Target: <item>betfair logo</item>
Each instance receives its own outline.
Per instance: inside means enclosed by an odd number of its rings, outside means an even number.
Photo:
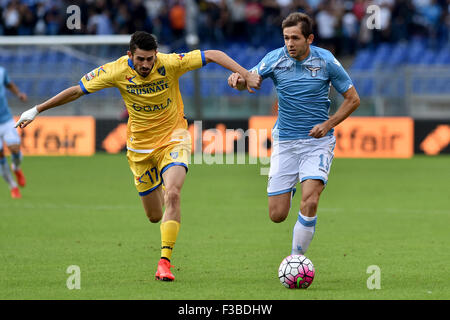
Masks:
[[[424,152],[425,154],[430,155],[437,155],[450,144],[450,125],[438,125],[435,130],[434,130],[424,139],[420,145],[420,147]]]
[[[142,106],[138,106],[140,105],[134,104],[132,105],[133,109],[139,112],[142,111],[147,112],[151,112],[163,110],[167,108],[170,104],[172,102],[170,98],[168,98],[166,104],[161,104]]]

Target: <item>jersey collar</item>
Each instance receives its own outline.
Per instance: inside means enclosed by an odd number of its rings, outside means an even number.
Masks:
[[[128,64],[134,71],[134,65],[131,58],[128,58]]]
[[[310,48],[308,56],[304,59],[302,60],[298,60],[290,56],[289,52],[287,50],[286,46],[284,46],[283,49],[286,56],[293,61],[297,63],[302,64],[305,62],[311,57],[312,53],[311,46]]]

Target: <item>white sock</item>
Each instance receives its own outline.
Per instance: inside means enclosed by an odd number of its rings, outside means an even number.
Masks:
[[[17,185],[15,181],[12,176],[11,171],[9,167],[8,162],[6,158],[2,158],[1,160],[0,158],[0,174],[8,184],[10,188],[11,189],[17,187]]]
[[[315,231],[315,227],[317,219],[317,216],[311,217],[304,216],[299,212],[297,221],[294,227],[293,231],[292,250],[291,254],[299,254],[304,255],[306,252],[313,238]]]

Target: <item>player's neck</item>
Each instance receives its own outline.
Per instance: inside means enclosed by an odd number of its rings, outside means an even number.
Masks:
[[[294,59],[298,61],[302,61],[306,59],[309,56],[310,52],[310,47],[308,46],[306,51],[303,55],[299,57],[295,57]]]

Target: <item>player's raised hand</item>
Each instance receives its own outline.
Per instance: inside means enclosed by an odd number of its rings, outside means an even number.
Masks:
[[[15,126],[17,129],[17,127],[24,128],[30,123],[32,122],[39,112],[37,109],[36,105],[35,107],[32,108],[22,113],[19,120],[17,122]]]
[[[259,90],[261,85],[262,79],[262,77],[258,74],[255,72],[248,72],[245,77],[245,79],[247,87],[248,92],[253,93],[255,92],[251,89],[257,89]]]

